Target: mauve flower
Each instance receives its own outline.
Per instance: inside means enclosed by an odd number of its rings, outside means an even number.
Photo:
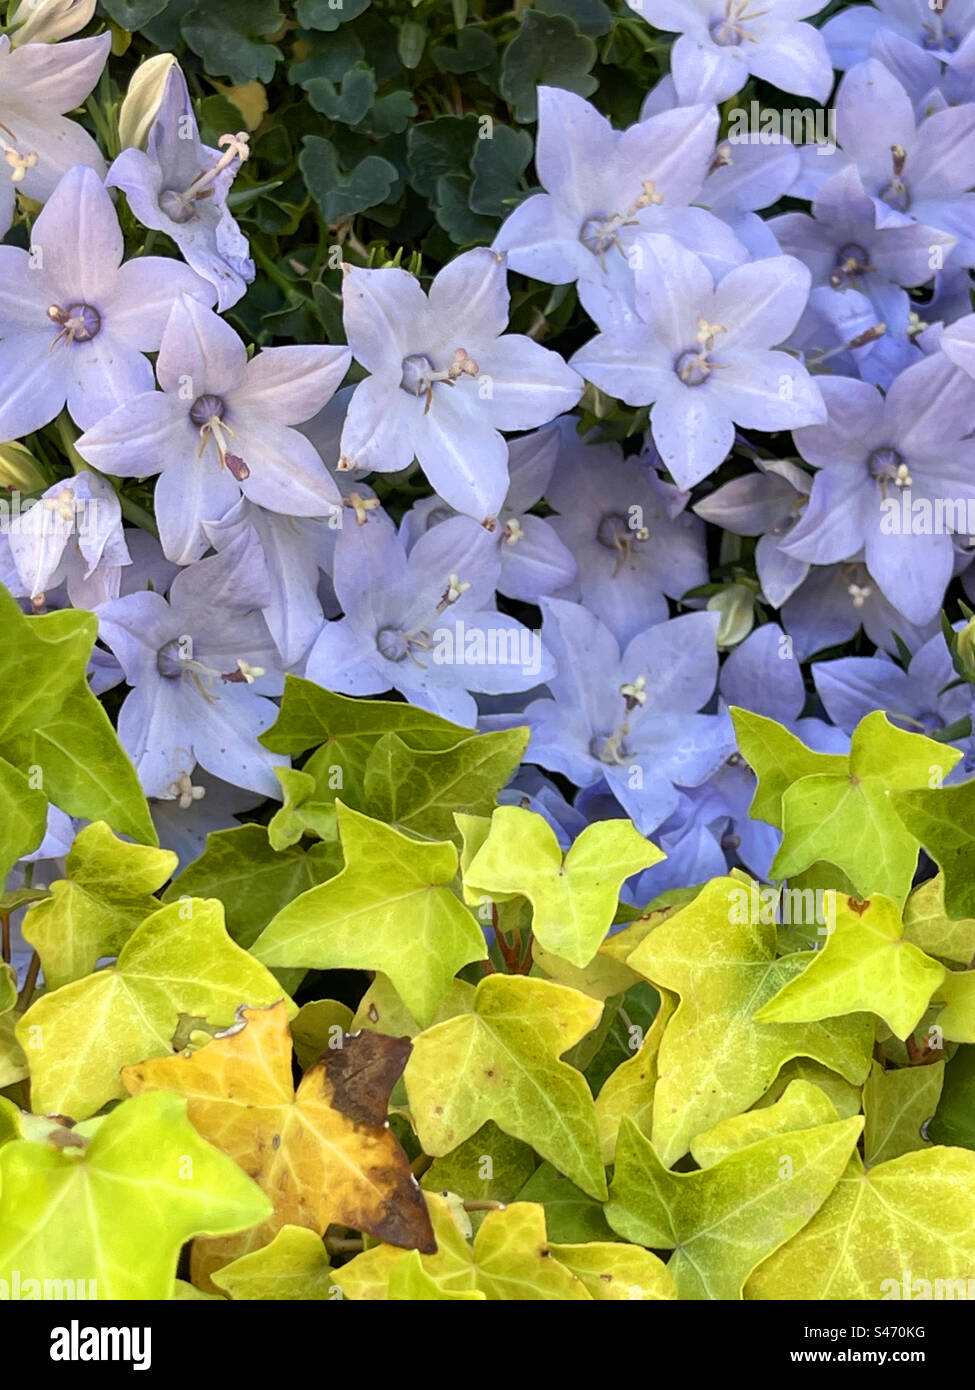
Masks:
[[[97,173],[80,164],[64,176],[34,224],[31,251],[0,245],[0,383],[0,439],[16,439],[44,426],[65,407],[83,430],[134,396],[153,388],[153,372],[144,353],[157,351],[173,302],[183,293],[212,304],[213,289],[179,261],[147,256],[123,263],[124,243],[115,208]]]

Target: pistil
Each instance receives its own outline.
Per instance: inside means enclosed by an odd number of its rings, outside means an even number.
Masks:
[[[237,160],[241,164],[249,158],[249,135],[246,131],[233,134],[227,133],[220,136],[217,143],[224,152],[211,168],[198,174],[184,190],[170,189],[164,190],[159,197],[159,207],[175,223],[185,223],[199,216],[196,204],[213,196],[215,180]]]

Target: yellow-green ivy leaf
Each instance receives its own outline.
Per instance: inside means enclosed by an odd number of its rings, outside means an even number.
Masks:
[[[417,1037],[404,1075],[414,1127],[424,1151],[433,1156],[445,1156],[491,1119],[508,1134],[527,1143],[591,1196],[602,1201],[606,1191],[592,1096],[581,1073],[557,1059],[598,1024],[603,1006],[578,992],[544,980],[494,974],[478,983],[471,1012],[433,1026]]]
[[[755,1013],[756,1022],[806,1023],[866,1012],[880,1016],[898,1039],[910,1036],[946,974],[944,968],[907,941],[899,908],[888,898],[879,895],[866,902],[840,898],[836,905],[835,924],[822,951],[801,953],[797,959],[808,961],[803,970]]]
[[[863,1105],[865,1116],[864,1155],[867,1165],[872,1167],[902,1156],[906,1153],[930,1147],[930,1142],[924,1138],[923,1128],[936,1112],[944,1081],[945,1063],[941,1061],[934,1064],[886,1070],[876,1062],[863,1089]]]
[[[297,897],[273,918],[252,948],[252,954],[267,965],[378,970],[388,976],[408,1009],[421,1024],[429,1024],[459,968],[486,957],[485,939],[476,921],[450,890],[459,863],[456,849],[449,842],[421,842],[338,803],[336,813],[346,867],[335,877]]]
[[[212,1282],[234,1301],[322,1301],[334,1296],[329,1259],[322,1239],[307,1227],[284,1225],[270,1243],[233,1261],[211,1275]]]

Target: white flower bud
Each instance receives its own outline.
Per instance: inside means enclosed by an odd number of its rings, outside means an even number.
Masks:
[[[10,37],[12,48],[29,43],[50,43],[67,38],[83,29],[93,17],[97,0],[21,0],[9,21],[14,27]]]
[[[158,54],[146,60],[137,70],[133,76],[119,112],[119,130],[120,148],[144,146],[148,131],[155,118],[162,100],[169,71],[177,63],[173,54]]]

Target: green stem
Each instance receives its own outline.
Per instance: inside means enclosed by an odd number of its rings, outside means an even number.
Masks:
[[[290,280],[286,276],[257,243],[252,241],[251,246],[251,251],[255,260],[270,280],[287,296],[297,296],[311,301],[311,297],[297,282]]]
[[[75,447],[77,436],[66,412],[62,411],[57,420],[56,425],[60,442],[75,474],[86,470],[105,478],[115,490],[123,516],[134,525],[148,532],[158,539],[158,529],[154,518],[150,512],[124,493],[120,480],[108,475],[101,474],[82,458]]]

